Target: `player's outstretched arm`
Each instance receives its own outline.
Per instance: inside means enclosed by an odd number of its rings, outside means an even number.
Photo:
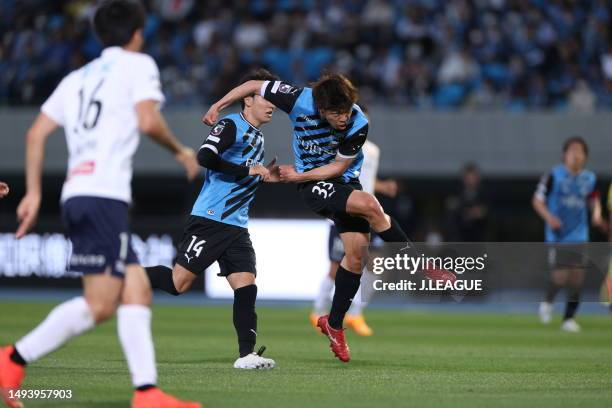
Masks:
[[[352,162],[353,158],[346,159],[346,158],[337,157],[333,162],[328,164],[299,174],[292,165],[285,165],[279,166],[280,176],[280,181],[288,183],[301,183],[309,181],[322,181],[336,178],[342,175],[348,168]]]
[[[158,108],[158,101],[152,100],[146,100],[136,104],[136,109],[139,129],[150,137],[156,142],[171,152],[175,158],[184,168],[187,174],[188,180],[192,180],[200,173],[200,168],[197,162],[195,153],[192,149],[181,144],[171,131],[164,118]]]
[[[28,131],[26,137],[26,194],[20,203],[17,209],[17,218],[20,224],[16,232],[16,238],[21,238],[30,230],[35,223],[40,206],[41,196],[41,183],[45,144],[48,137],[59,125],[44,113],[40,113]]]
[[[259,93],[264,82],[260,80],[250,80],[234,88],[230,91],[221,99],[212,105],[202,119],[202,120],[206,125],[211,126],[217,122],[220,112],[227,107],[236,102],[250,95],[257,94]]]
[[[3,198],[9,194],[9,185],[4,182],[0,182],[0,199]]]

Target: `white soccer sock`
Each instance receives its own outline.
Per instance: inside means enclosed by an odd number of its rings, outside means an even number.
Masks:
[[[118,325],[118,334],[128,365],[131,374],[134,387],[139,387],[145,385],[155,385],[157,378],[154,347],[151,330],[151,318],[152,314],[149,307],[142,305],[129,304],[131,305],[121,305],[118,309],[117,313]]]
[[[319,291],[315,299],[314,304],[314,313],[320,316],[327,314],[332,292],[334,288],[334,280],[327,275],[326,274],[321,283]]]
[[[76,297],[55,307],[43,321],[33,330],[15,344],[17,350],[24,360],[29,363],[35,361],[48,354],[60,347],[72,338],[77,336],[89,330],[95,326],[95,321],[88,304],[83,297]]]

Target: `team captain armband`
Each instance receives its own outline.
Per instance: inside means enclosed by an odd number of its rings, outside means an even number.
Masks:
[[[303,89],[281,81],[264,81],[260,91],[260,95],[280,109],[289,114],[293,108]]]
[[[368,123],[361,128],[355,132],[351,135],[346,137],[340,144],[338,150],[338,155],[342,158],[352,158],[356,157],[365,142],[367,138],[368,130]]]

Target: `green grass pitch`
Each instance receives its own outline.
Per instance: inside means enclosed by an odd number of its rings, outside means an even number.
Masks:
[[[278,367],[271,371],[238,371],[231,367],[237,353],[230,306],[162,306],[154,307],[154,328],[160,387],[181,397],[201,401],[206,408],[225,407],[448,407],[612,407],[612,323],[609,316],[581,316],[584,333],[573,335],[559,332],[557,324],[541,327],[534,316],[372,310],[366,314],[376,333],[372,338],[360,338],[348,332],[353,361],[346,365],[333,358],[324,337],[315,333],[307,321],[307,310],[298,308],[258,308],[260,343],[268,347],[266,355],[276,360]],[[75,397],[70,401],[26,401],[26,407],[127,407],[131,395],[130,378],[117,340],[115,322],[110,322],[73,341],[67,346],[29,367],[24,389],[72,389]],[[51,304],[0,303],[0,343],[5,344],[24,334],[50,310]]]

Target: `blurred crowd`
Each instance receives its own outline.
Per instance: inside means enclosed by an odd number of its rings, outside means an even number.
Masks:
[[[548,109],[587,112],[612,107],[612,33],[610,29],[612,4],[609,0],[230,0],[145,0],[149,14],[145,30],[147,52],[155,58],[160,67],[169,105],[206,105],[223,94],[252,66],[265,66],[289,82],[304,84],[317,78],[323,70],[344,72],[360,87],[361,97],[367,102],[411,107],[415,109],[504,109],[514,111]],[[38,104],[49,94],[62,76],[99,55],[100,49],[88,25],[95,1],[71,0],[0,0],[0,103],[5,105]]]

